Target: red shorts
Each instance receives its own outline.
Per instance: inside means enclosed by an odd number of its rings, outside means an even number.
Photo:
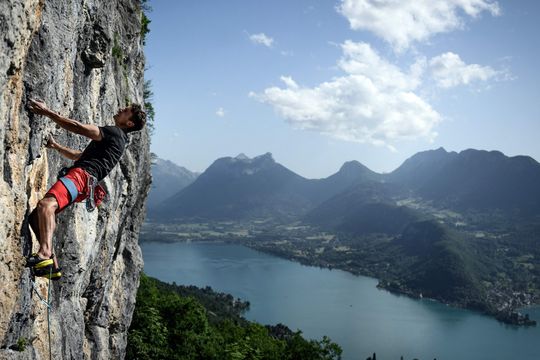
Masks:
[[[45,197],[49,196],[53,196],[56,198],[58,205],[58,209],[54,212],[58,213],[64,210],[69,205],[74,202],[81,202],[89,196],[88,181],[89,174],[82,168],[77,167],[69,170],[67,174],[62,178],[55,182],[45,195]]]

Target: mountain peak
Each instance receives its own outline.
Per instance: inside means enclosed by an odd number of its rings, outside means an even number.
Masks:
[[[271,152],[267,152],[264,154],[260,155],[253,158],[253,160],[269,160],[274,161],[273,157]]]
[[[258,163],[266,161],[272,162],[276,162],[273,158],[272,153],[268,152],[263,154],[256,156],[252,158],[249,157],[243,153],[238,154],[236,157],[230,157],[222,158],[229,161],[234,161],[232,162],[239,161],[249,163]]]
[[[350,171],[355,171],[364,170],[368,169],[368,168],[359,162],[355,160],[351,160],[353,161],[348,161],[343,164],[339,170],[339,172]]]
[[[440,148],[418,152],[407,159],[396,169],[389,174],[390,178],[394,180],[410,182],[415,183],[425,178],[426,174],[435,172],[442,167],[449,161],[459,155],[454,152],[448,152],[442,147],[438,147]]]
[[[444,148],[445,147],[440,146],[442,147],[436,148],[438,149],[432,150],[432,151],[444,153],[448,153],[447,152]]]
[[[404,163],[393,172],[396,172],[411,165],[416,166],[421,164],[425,164],[431,162],[438,162],[449,158],[450,153],[446,151],[443,147],[440,147],[436,149],[422,151],[418,152],[407,159],[406,159]]]
[[[431,159],[438,159],[445,158],[449,153],[443,146],[440,147],[436,149],[432,149],[418,152],[409,158],[410,159],[416,158]]]
[[[173,161],[157,157],[151,164],[153,173],[165,175],[176,176],[186,176],[194,179],[199,174],[191,171],[184,167],[179,165]]]
[[[235,158],[235,159],[240,160],[251,160],[250,158],[243,153],[238,154]]]

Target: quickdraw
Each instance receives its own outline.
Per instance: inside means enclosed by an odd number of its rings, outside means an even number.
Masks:
[[[95,187],[97,184],[97,179],[93,176],[89,174],[88,179],[88,183],[89,195],[86,200],[86,210],[89,212],[95,211],[94,210],[96,206],[95,204],[94,193]]]
[[[88,181],[88,188],[90,193],[86,200],[86,208],[89,213],[95,210],[95,208],[99,206],[105,198],[107,194],[103,186],[97,180],[97,178],[89,174]]]

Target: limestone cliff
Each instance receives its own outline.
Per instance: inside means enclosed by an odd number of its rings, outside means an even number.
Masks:
[[[68,117],[101,125],[113,125],[112,115],[128,101],[143,103],[144,56],[141,35],[141,12],[139,0],[0,0],[0,141],[4,144],[0,149],[0,353],[0,358],[48,359],[47,327],[45,308],[32,293],[29,270],[24,267],[24,256],[37,248],[37,243],[27,224],[27,216],[55,180],[58,169],[72,162],[42,145],[51,133],[59,143],[82,150],[89,139],[66,132],[47,118],[30,113],[26,108],[28,98],[42,98],[50,108]],[[52,283],[52,310],[51,314],[52,354],[53,359],[109,359],[124,358],[127,330],[131,320],[142,262],[141,252],[137,242],[139,229],[145,214],[145,201],[150,185],[149,135],[146,131],[130,135],[130,142],[120,162],[105,180],[110,199],[99,209],[89,214],[82,203],[76,204],[59,214],[53,245],[63,272],[62,280]],[[45,295],[48,279],[36,278],[39,292]],[[11,350],[25,340],[27,344],[24,351]]]

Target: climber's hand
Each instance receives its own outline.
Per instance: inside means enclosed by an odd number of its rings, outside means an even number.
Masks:
[[[58,144],[56,142],[52,136],[50,136],[47,141],[46,146],[48,148],[55,149]]]
[[[38,100],[30,99],[28,104],[28,108],[33,112],[39,115],[47,115],[50,111],[45,103],[45,102]]]

